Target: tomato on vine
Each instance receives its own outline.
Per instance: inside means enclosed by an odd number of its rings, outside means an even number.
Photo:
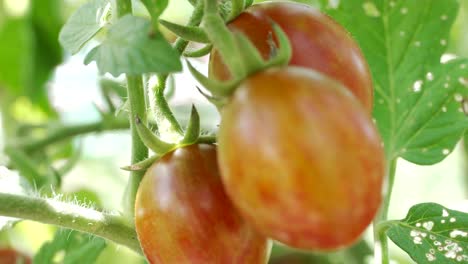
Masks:
[[[246,35],[259,51],[264,59],[270,58],[272,50],[272,29],[271,20],[279,25],[288,37],[292,48],[292,57],[289,65],[306,67],[323,73],[345,85],[359,100],[365,107],[368,112],[372,112],[373,96],[372,80],[368,65],[359,47],[346,30],[332,19],[314,8],[302,4],[291,2],[269,2],[254,5],[248,8],[235,19],[227,25],[231,30],[241,32]],[[215,49],[211,54],[209,69],[210,76],[220,80],[227,80],[231,76],[227,68],[223,63],[221,57]],[[276,38],[273,36],[274,41],[277,42]]]
[[[32,263],[31,258],[16,250],[11,248],[4,248],[0,249],[0,264],[28,264]]]
[[[380,203],[385,160],[380,138],[368,114],[356,98],[339,83],[309,69],[289,66],[284,68],[274,68],[256,73],[241,83],[223,109],[218,138],[219,148],[219,163],[224,184],[229,196],[245,218],[264,234],[290,246],[314,250],[331,250],[350,245],[357,240],[375,216]]]
[[[268,239],[255,231],[238,213],[226,195],[220,177],[216,158],[217,152],[215,145],[203,144],[195,144],[172,151],[153,164],[147,171],[140,185],[137,195],[135,212],[137,233],[144,252],[150,263],[181,263],[199,264],[235,263],[239,264],[252,263],[267,263],[270,247]]]

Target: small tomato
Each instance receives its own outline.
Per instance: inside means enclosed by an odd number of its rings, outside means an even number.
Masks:
[[[167,154],[148,169],[140,185],[136,200],[136,230],[144,252],[150,263],[183,264],[217,264],[221,263],[238,264],[262,264],[268,261],[270,245],[266,237],[258,234],[238,213],[226,195],[220,177],[216,159],[217,151],[214,145],[201,144],[184,147]]]
[[[222,111],[222,118],[218,136],[220,169],[227,193],[245,218],[264,234],[290,246],[313,250],[331,250],[346,246],[356,241],[373,219],[380,205],[385,161],[380,137],[367,112],[351,93],[340,84],[322,74],[308,69],[290,66],[285,68],[275,68],[256,73],[241,83]]]
[[[269,58],[271,53],[271,35],[273,31],[271,21],[277,23],[289,38],[292,48],[292,57],[289,65],[305,67],[318,71],[344,84],[359,100],[365,107],[368,112],[372,112],[373,96],[372,80],[368,65],[358,45],[343,27],[329,17],[318,10],[303,4],[291,2],[267,2],[250,6],[227,26],[232,30],[244,33],[260,52],[264,59]],[[217,51],[213,50],[210,57],[209,72],[210,76],[220,80],[226,80],[230,78],[230,74]]]

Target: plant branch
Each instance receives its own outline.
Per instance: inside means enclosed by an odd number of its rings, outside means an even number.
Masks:
[[[145,100],[145,94],[143,84],[142,76],[127,76],[127,83],[128,95],[130,106],[130,114],[129,116],[132,140],[132,146],[131,163],[133,164],[141,161],[147,158],[148,154],[148,149],[144,144],[140,138],[137,131],[136,116],[138,116],[140,121],[141,122],[146,125],[147,123],[146,105]],[[129,219],[133,219],[134,211],[134,203],[139,184],[144,175],[144,171],[132,171],[130,174],[130,178],[126,188],[126,191],[124,205],[125,213],[128,215]]]
[[[374,232],[374,242],[375,246],[374,250],[375,254],[375,260],[380,259],[382,264],[389,264],[388,240],[384,229],[382,232],[382,228],[379,228],[379,225],[387,220],[388,214],[394,182],[397,164],[397,159],[390,160],[386,184],[384,194],[383,202],[377,216],[374,220],[373,226]]]
[[[158,125],[162,123],[163,119],[167,120],[170,124],[173,130],[181,135],[183,134],[179,123],[178,123],[171,110],[164,95],[167,81],[169,74],[159,74],[158,77],[158,84],[155,90],[155,97],[158,114],[159,113],[161,114],[157,116]],[[198,26],[201,22],[203,15],[203,1],[199,0],[186,26]],[[173,46],[181,55],[184,52],[189,42],[179,37],[175,42]]]
[[[24,138],[14,140],[13,143],[9,144],[10,146],[22,149],[26,152],[36,151],[42,149],[47,146],[79,135],[90,133],[94,133],[106,131],[111,130],[129,129],[129,124],[127,120],[120,118],[109,118],[104,121],[102,120],[95,122],[87,124],[72,125],[66,126],[61,126],[47,133],[47,136],[39,139],[28,138],[24,139]]]
[[[50,199],[12,194],[4,193],[0,193],[0,215],[10,217],[25,219],[72,229],[96,235],[127,247],[140,254],[142,254],[135,230],[125,224],[119,216],[102,212],[89,208],[83,207],[78,205]]]

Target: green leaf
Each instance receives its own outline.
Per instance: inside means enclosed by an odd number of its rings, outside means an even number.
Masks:
[[[30,99],[32,103],[38,106],[47,114],[54,117],[56,113],[49,101],[48,90],[46,84],[51,77],[54,70],[63,60],[62,50],[57,40],[59,35],[59,31],[63,24],[62,9],[63,5],[63,1],[59,0],[43,0],[41,1],[31,1],[31,18],[29,21],[33,30],[33,47],[30,52],[32,53],[30,59],[32,60],[31,64],[33,68],[30,76],[31,80],[25,87],[25,93]]]
[[[432,203],[425,203],[413,206],[409,211],[405,219],[398,221],[392,221],[387,233],[391,240],[410,255],[412,259],[419,263],[464,263],[468,262],[468,214],[461,212],[448,209],[438,204]]]
[[[0,16],[2,20],[0,27],[0,58],[0,86],[8,91],[12,97],[26,95],[33,104],[39,106],[41,110],[50,115],[54,116],[55,112],[52,108],[49,102],[47,90],[45,84],[49,79],[54,69],[62,60],[62,51],[57,41],[59,29],[62,25],[61,9],[62,1],[58,0],[45,0],[41,1],[31,1],[30,11],[20,16],[9,16],[3,13],[0,7]]]
[[[92,61],[96,61],[99,69],[103,73],[110,72],[114,77],[124,73],[134,75],[149,73],[166,73],[180,71],[182,67],[178,54],[159,32],[150,32],[150,23],[147,19],[126,15],[117,21],[109,30],[107,38],[101,45],[94,48],[85,58],[85,64],[89,64]]]
[[[71,230],[61,229],[57,231],[53,240],[42,245],[39,251],[34,258],[34,264],[43,264],[58,263],[56,262],[68,264],[94,263],[99,256],[101,252],[106,246],[105,240],[101,238]]]
[[[26,195],[30,195],[33,193],[32,188],[28,181],[23,178],[15,171],[8,170],[6,167],[0,166],[0,192],[3,193],[17,194]],[[0,216],[0,231],[5,228],[9,228],[20,219],[15,218],[7,217]]]
[[[92,0],[82,6],[73,13],[62,29],[59,36],[59,40],[61,44],[65,49],[73,54],[77,53],[82,47],[104,27],[107,23],[107,17],[109,14],[109,9],[111,5],[108,0]]]
[[[8,89],[13,95],[19,95],[23,93],[25,88],[31,80],[30,76],[33,69],[31,58],[33,46],[32,43],[32,31],[28,23],[25,18],[8,18],[4,20],[0,26],[0,79],[0,85],[4,88]]]
[[[161,15],[167,7],[169,2],[168,0],[142,0],[140,1],[144,4],[151,16],[153,21],[156,23]]]
[[[391,1],[375,0],[371,1],[355,0],[339,1],[338,6],[324,5],[326,11],[348,29],[358,42],[370,66],[374,81],[375,93],[373,114],[380,132],[383,138],[388,160],[400,157],[417,164],[432,164],[443,160],[452,150],[468,126],[468,120],[461,110],[459,99],[467,93],[466,82],[462,77],[468,75],[468,60],[460,59],[446,63],[441,63],[441,57],[448,45],[449,33],[459,8],[457,0],[407,0]]]

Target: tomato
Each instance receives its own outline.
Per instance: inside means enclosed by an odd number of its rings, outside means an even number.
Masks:
[[[4,248],[0,249],[0,264],[29,264],[31,263],[31,259],[27,256],[19,252],[14,249],[8,248]]]
[[[302,4],[290,2],[270,2],[251,6],[228,25],[231,30],[244,33],[255,45],[266,60],[270,55],[269,35],[272,31],[271,20],[279,25],[289,38],[292,48],[292,58],[289,65],[305,67],[321,72],[341,82],[355,95],[370,113],[372,109],[373,99],[373,89],[370,71],[357,43],[352,39],[345,29],[329,17],[314,8]],[[230,78],[229,71],[223,63],[218,52],[214,50],[211,54],[209,68],[210,77],[225,81]]]
[[[255,74],[242,82],[221,112],[222,119],[218,136],[220,169],[227,193],[245,218],[264,234],[293,247],[315,250],[330,250],[349,245],[355,241],[372,221],[381,201],[382,182],[384,173],[384,156],[380,138],[370,117],[362,106],[342,85],[315,71],[298,67],[269,69]]]
[[[221,181],[217,164],[217,151],[214,145],[201,144],[180,148],[166,155],[150,167],[147,171],[137,193],[136,204],[136,230],[144,252],[150,263],[205,264],[216,263],[243,264],[248,263],[254,264],[267,263],[269,255],[270,245],[267,238],[256,232],[238,213],[226,195]]]

